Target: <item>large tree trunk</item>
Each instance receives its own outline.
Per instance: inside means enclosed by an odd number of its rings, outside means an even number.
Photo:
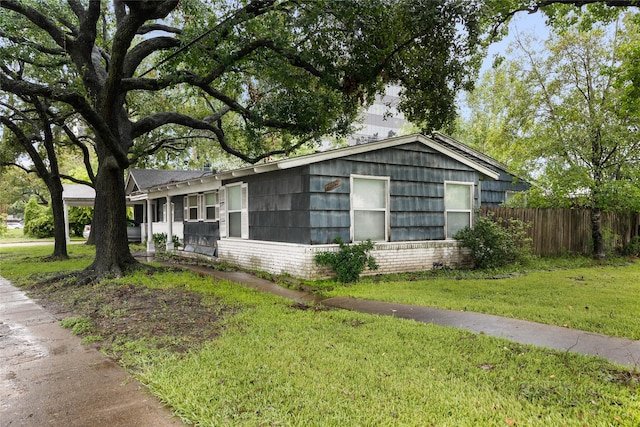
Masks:
[[[124,171],[113,157],[106,157],[101,163],[96,177],[95,188],[96,192],[92,230],[95,238],[96,256],[92,265],[87,268],[87,272],[93,277],[114,276],[120,277],[127,271],[140,265],[130,253],[126,228],[126,203],[124,183]]]
[[[54,222],[54,250],[51,256],[52,259],[68,259],[66,232],[65,231],[64,209],[63,198],[62,199],[63,187],[59,178],[50,178],[47,183],[51,196],[51,203]]]
[[[591,207],[591,227],[592,233],[593,251],[593,255],[595,259],[606,259],[606,254],[604,244],[603,233],[602,235],[601,216],[602,210],[597,207]]]

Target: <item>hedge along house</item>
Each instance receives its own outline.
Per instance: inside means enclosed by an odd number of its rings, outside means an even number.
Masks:
[[[334,239],[338,237],[348,243],[370,239],[376,243],[373,253],[383,273],[421,270],[432,267],[435,263],[452,266],[467,263],[466,253],[453,238],[458,230],[473,224],[474,210],[484,203],[495,205],[504,202],[510,193],[526,190],[529,186],[508,173],[505,166],[442,134],[436,133],[431,136],[411,135],[262,164],[149,188],[131,198],[154,200],[159,197],[182,197],[184,252],[209,255],[244,268],[278,274],[287,273],[300,278],[315,278],[327,275],[328,271],[315,265],[314,258],[317,252],[337,249]]]

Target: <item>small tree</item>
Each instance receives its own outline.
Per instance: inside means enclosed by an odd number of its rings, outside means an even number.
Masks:
[[[531,239],[527,237],[526,230],[530,226],[519,220],[511,219],[506,220],[502,218],[494,219],[494,215],[490,213],[488,216],[478,218],[473,228],[466,227],[456,234],[455,238],[461,241],[464,247],[471,249],[471,255],[476,268],[487,269],[501,267],[513,262],[525,262],[531,256]]]
[[[336,272],[338,281],[345,283],[351,283],[358,280],[363,270],[367,267],[371,270],[376,270],[378,267],[374,257],[368,253],[373,249],[374,245],[371,240],[358,244],[350,245],[346,244],[338,237],[333,242],[339,244],[339,252],[322,252],[315,255],[315,262],[319,265],[329,266]]]

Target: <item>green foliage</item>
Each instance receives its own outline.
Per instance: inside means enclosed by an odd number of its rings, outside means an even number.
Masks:
[[[0,236],[2,236],[6,234],[8,230],[6,222],[6,214],[0,214]]]
[[[69,225],[71,234],[77,236],[81,237],[85,226],[92,223],[93,215],[93,209],[90,207],[69,207]]]
[[[168,237],[166,233],[154,233],[153,236],[154,245],[157,250],[166,250],[167,239]],[[181,245],[181,243],[178,236],[174,235],[172,237],[174,248],[178,249]]]
[[[24,217],[24,234],[31,237],[42,238],[52,237],[54,234],[54,224],[52,212],[50,208],[38,204],[36,198],[33,196],[25,206]]]
[[[623,255],[630,256],[640,257],[640,236],[634,236],[630,241],[630,242],[625,245],[622,251]]]
[[[43,238],[52,237],[54,234],[54,227],[53,218],[49,211],[43,215],[36,218],[25,224],[24,231],[25,234],[31,237],[39,238]]]
[[[27,203],[24,208],[24,218],[23,216],[25,226],[33,220],[45,214],[47,208],[37,203],[36,197],[31,197]]]
[[[338,281],[345,283],[351,283],[357,281],[365,267],[375,271],[378,267],[374,257],[368,253],[373,249],[374,245],[370,240],[357,244],[347,245],[340,238],[336,238],[333,242],[339,244],[339,251],[335,252],[323,252],[316,254],[315,261],[318,265],[329,266],[336,272]]]
[[[513,262],[526,262],[531,254],[531,242],[526,233],[528,226],[520,220],[499,218],[495,219],[492,214],[485,217],[478,217],[473,227],[466,227],[456,234],[455,238],[461,241],[464,247],[471,249],[471,256],[477,269],[486,269],[497,268]]]

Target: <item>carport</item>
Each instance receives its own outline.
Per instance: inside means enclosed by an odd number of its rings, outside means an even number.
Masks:
[[[85,207],[87,206],[94,207],[95,193],[95,189],[87,185],[79,184],[63,184],[63,195],[62,195],[64,211],[65,234],[67,243],[71,242],[70,241],[69,213],[69,206],[80,207]]]

